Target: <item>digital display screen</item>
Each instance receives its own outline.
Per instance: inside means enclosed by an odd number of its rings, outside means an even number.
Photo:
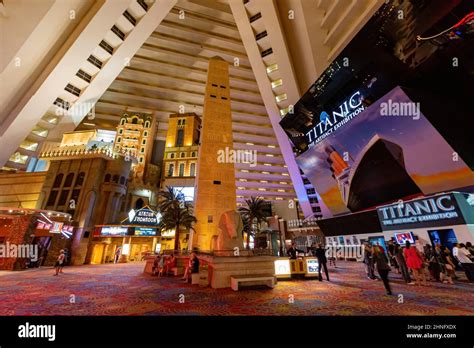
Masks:
[[[394,234],[396,242],[400,245],[405,245],[405,244],[407,241],[411,243],[411,244],[415,244],[415,240],[414,236],[412,232],[407,232],[403,233],[396,233]]]
[[[156,236],[157,234],[157,229],[155,228],[137,227],[135,227],[134,234],[136,236]]]

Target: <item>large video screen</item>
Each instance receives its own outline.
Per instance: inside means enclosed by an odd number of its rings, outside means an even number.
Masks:
[[[425,117],[422,113],[418,102],[414,103],[400,87],[396,87],[377,101],[361,110],[361,97],[354,92],[353,97],[343,103],[342,110],[349,109],[343,118],[337,113],[328,111],[313,132],[309,149],[297,158],[298,164],[315,188],[330,212],[331,216],[368,209],[388,202],[445,191],[460,189],[470,191],[474,190],[474,173]]]

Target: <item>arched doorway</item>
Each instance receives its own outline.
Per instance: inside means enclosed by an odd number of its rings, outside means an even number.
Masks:
[[[141,198],[139,198],[135,203],[135,209],[139,209],[143,208],[144,204],[144,200]]]

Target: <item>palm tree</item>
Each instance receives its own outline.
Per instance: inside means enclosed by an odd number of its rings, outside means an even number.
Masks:
[[[253,197],[253,196],[245,200],[247,207],[239,207],[239,213],[242,215],[243,221],[248,221],[246,247],[248,250],[250,247],[250,235],[255,233],[259,231],[261,222],[265,220],[266,217],[271,216],[266,209],[268,204],[265,200],[260,197]],[[253,227],[256,222],[256,231],[253,231]],[[245,223],[244,226],[245,229]]]
[[[184,197],[182,192],[171,187],[167,186],[165,190],[160,191],[158,194],[162,199],[158,206],[161,214],[160,229],[163,230],[175,229],[175,241],[174,250],[177,251],[179,246],[179,235],[180,229],[187,229],[185,230],[193,229],[193,225],[197,220],[193,213],[192,204],[184,201]]]

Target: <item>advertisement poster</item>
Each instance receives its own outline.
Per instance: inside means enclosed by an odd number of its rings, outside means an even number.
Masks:
[[[396,87],[379,100],[361,111],[356,107],[360,102],[354,98],[347,101],[348,110],[354,106],[358,113],[345,118],[329,116],[329,111],[322,115],[324,127],[319,126],[308,136],[312,142],[309,149],[297,158],[298,164],[315,188],[330,212],[331,216],[368,209],[400,198],[425,195],[462,188],[467,190],[474,189],[474,173],[459,156],[454,158],[455,152],[452,148],[420,111],[419,103],[413,103],[400,87]]]

